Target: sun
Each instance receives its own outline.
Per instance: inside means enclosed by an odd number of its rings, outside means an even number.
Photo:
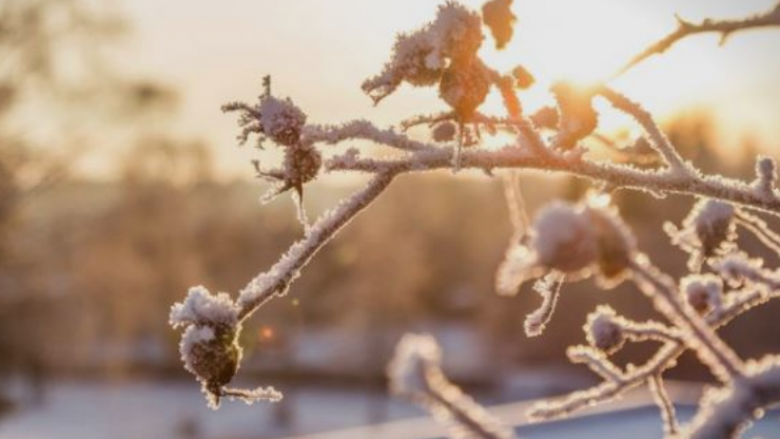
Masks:
[[[582,83],[592,83],[606,80],[632,56],[665,27],[654,15],[642,10],[641,4],[616,0],[598,0],[588,1],[566,0],[517,2],[516,13],[520,18],[514,40],[505,51],[487,55],[498,63],[502,63],[501,59],[509,59],[523,64],[533,72],[536,77],[545,82],[566,81]]]

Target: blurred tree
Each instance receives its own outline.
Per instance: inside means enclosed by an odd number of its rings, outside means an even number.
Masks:
[[[30,377],[34,396],[39,399],[45,374],[45,352],[42,348],[56,334],[57,322],[51,308],[60,305],[63,279],[42,277],[42,254],[50,249],[38,247],[43,230],[35,230],[36,223],[27,208],[33,198],[67,177],[85,149],[97,136],[98,131],[112,129],[132,121],[150,109],[169,106],[173,102],[171,93],[151,82],[134,80],[115,66],[117,62],[108,51],[127,30],[114,2],[82,0],[4,0],[0,5],[0,315],[0,371],[8,372],[15,369]]]

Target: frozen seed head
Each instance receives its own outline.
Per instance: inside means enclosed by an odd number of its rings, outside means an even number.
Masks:
[[[390,388],[393,393],[415,399],[426,398],[430,390],[430,376],[440,373],[441,353],[440,349],[433,336],[426,334],[405,334],[397,346],[394,355],[388,367],[388,374],[390,382]]]
[[[722,306],[723,290],[723,281],[718,277],[711,274],[705,275],[692,275],[685,278],[681,281],[681,289],[685,294],[690,305],[701,315],[706,315],[720,310]]]
[[[242,351],[237,342],[237,335],[240,329],[238,321],[238,308],[225,292],[213,296],[203,287],[193,287],[184,302],[174,305],[171,311],[170,322],[174,328],[185,327],[180,346],[180,353],[186,369],[200,381],[212,407],[218,406],[222,388],[231,381],[237,370]]]
[[[585,327],[589,344],[609,355],[620,350],[625,343],[625,337],[623,328],[614,310],[608,306],[599,306],[596,311],[590,314]]]
[[[191,325],[210,325],[210,324],[231,326],[237,323],[239,310],[228,294],[224,293],[213,295],[203,286],[198,286],[189,289],[187,298],[182,302],[175,304],[171,309],[169,321],[174,328],[185,327]]]
[[[237,341],[237,328],[223,325],[203,326],[188,326],[183,336],[180,346],[180,352],[186,369],[194,375],[199,380],[212,408],[218,408],[223,387],[229,383],[236,374],[242,355],[242,351]]]
[[[253,106],[243,103],[235,102],[224,105],[221,109],[226,112],[240,112],[239,125],[242,129],[241,133],[238,137],[242,145],[253,135],[258,135],[259,146],[264,139],[269,138],[279,145],[287,147],[294,146],[300,143],[302,131],[306,123],[307,117],[290,99],[279,99],[267,93],[260,97],[259,102]]]
[[[483,43],[482,22],[480,15],[455,1],[448,1],[439,8],[437,17],[430,27],[431,36],[441,48],[443,55],[453,61],[471,60],[476,57],[478,51]]]
[[[268,180],[277,182],[279,184],[263,197],[263,201],[268,201],[280,194],[294,189],[301,201],[303,197],[303,185],[316,178],[322,166],[322,159],[321,154],[312,146],[304,145],[300,145],[295,147],[287,148],[284,155],[284,160],[282,168],[268,171],[261,169],[258,161],[254,162],[257,171],[259,176]]]
[[[302,129],[306,123],[307,117],[289,98],[283,100],[270,96],[264,96],[261,99],[258,109],[263,133],[280,145],[289,146],[297,145],[299,143]]]
[[[735,208],[730,204],[720,201],[710,199],[700,202],[694,210],[692,221],[694,229],[706,256],[713,255],[722,244],[733,240],[735,231],[734,219],[735,215]]]
[[[457,128],[455,124],[448,121],[440,123],[433,129],[432,136],[435,141],[441,143],[445,143],[450,142],[454,140],[457,134]]]
[[[321,155],[314,147],[299,147],[288,149],[285,154],[284,166],[285,172],[284,185],[289,188],[295,189],[301,197],[304,184],[316,178],[322,165],[322,160]]]
[[[414,86],[433,86],[439,83],[449,65],[454,62],[470,62],[475,58],[484,38],[482,32],[480,15],[457,3],[449,1],[439,7],[436,19],[424,27],[412,33],[401,35],[397,38],[391,59],[380,74],[365,81],[361,87],[376,103],[393,93],[404,82]]]
[[[562,202],[556,202],[547,206],[538,216],[534,222],[531,246],[536,253],[538,264],[550,270],[556,270],[566,273],[575,273],[587,268],[598,260],[599,254],[597,232],[587,215],[583,215],[583,210]]]
[[[478,59],[454,63],[445,70],[440,85],[440,96],[456,113],[460,122],[468,122],[487,97],[492,84],[491,71]]]
[[[665,225],[665,229],[672,239],[673,243],[690,254],[689,267],[694,270],[699,270],[701,263],[711,257],[724,255],[736,247],[735,242],[737,238],[735,220],[737,212],[736,208],[732,205],[721,201],[709,199],[703,199],[696,203],[687,217],[683,220],[682,228],[678,229],[670,224]]]

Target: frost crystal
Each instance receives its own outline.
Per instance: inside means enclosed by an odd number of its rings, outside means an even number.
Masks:
[[[222,324],[228,326],[234,326],[237,322],[238,308],[233,302],[227,293],[220,293],[213,296],[204,286],[198,286],[190,289],[187,297],[184,302],[175,304],[171,309],[170,322],[173,327],[178,327],[190,325]]]

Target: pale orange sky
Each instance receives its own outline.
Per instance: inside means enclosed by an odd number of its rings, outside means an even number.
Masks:
[[[232,99],[253,101],[260,90],[260,78],[266,74],[274,75],[274,93],[291,96],[317,122],[337,122],[363,117],[387,125],[414,114],[442,109],[433,90],[405,89],[376,109],[358,87],[364,78],[377,73],[387,59],[396,32],[414,29],[434,16],[439,0],[186,0],[125,0],[124,5],[133,26],[133,62],[139,70],[158,75],[177,88],[183,101],[178,129],[190,137],[204,137],[219,148],[220,167],[226,171],[244,170],[247,153],[234,149],[235,119],[218,111],[221,104]],[[529,106],[540,105],[546,98],[543,86],[556,78],[595,79],[606,76],[649,43],[675,27],[674,13],[693,20],[709,17],[737,17],[767,9],[775,0],[708,1],[704,0],[516,0],[514,9],[520,20],[513,43],[505,52],[483,51],[493,66],[508,69],[519,62],[527,66],[540,79],[540,87],[525,97]],[[780,29],[737,34],[722,48],[715,35],[697,36],[674,47],[668,54],[648,61],[615,82],[614,86],[663,117],[688,107],[708,107],[718,114],[724,148],[746,135],[758,139],[767,151],[780,150]],[[478,8],[483,0],[465,0],[467,4]]]

